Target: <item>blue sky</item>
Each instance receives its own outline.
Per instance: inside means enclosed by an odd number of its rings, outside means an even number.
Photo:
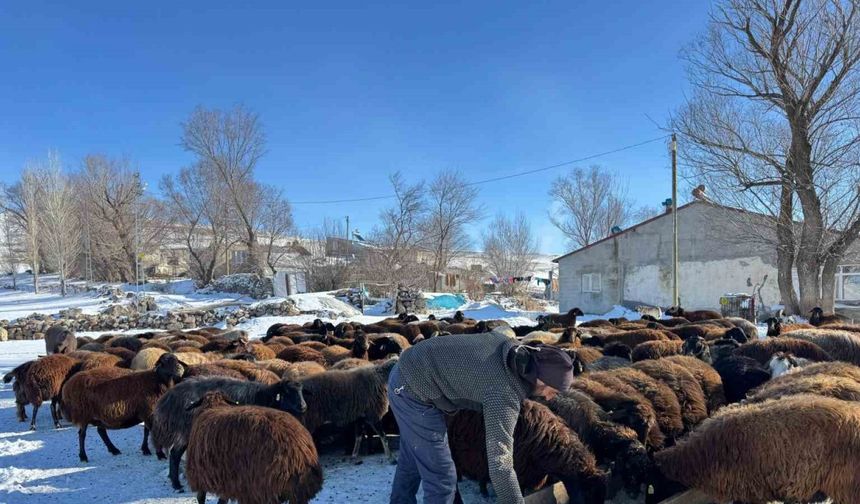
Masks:
[[[178,146],[180,123],[196,105],[225,108],[241,102],[260,114],[268,139],[268,152],[258,167],[259,179],[282,186],[291,200],[353,198],[388,193],[387,174],[400,169],[410,181],[431,177],[439,169],[452,168],[473,180],[551,165],[660,136],[658,125],[681,103],[688,86],[678,51],[706,28],[708,2],[614,1],[419,3],[356,3],[208,2],[3,2],[0,14],[0,181],[14,181],[26,160],[58,149],[66,165],[75,168],[86,153],[98,152],[132,158],[154,189],[160,176],[190,163],[192,157]],[[489,215],[524,210],[540,235],[543,252],[562,253],[568,249],[564,239],[547,220],[547,187],[562,169],[480,186],[480,200]],[[637,203],[655,205],[670,195],[670,172],[666,145],[659,142],[594,161],[623,174]],[[301,228],[349,215],[354,227],[368,231],[385,202],[294,206],[294,215]]]

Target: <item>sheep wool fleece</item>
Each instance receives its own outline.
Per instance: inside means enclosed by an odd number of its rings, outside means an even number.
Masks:
[[[449,414],[462,409],[481,411],[484,415],[489,473],[499,504],[516,504],[524,502],[513,466],[513,436],[522,402],[531,393],[532,385],[522,379],[509,364],[509,356],[518,343],[501,334],[483,333],[484,334],[459,335],[431,338],[403,352],[398,364],[399,374],[406,391],[417,400]]]

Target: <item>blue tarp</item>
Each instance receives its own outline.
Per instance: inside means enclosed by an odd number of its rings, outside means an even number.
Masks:
[[[460,294],[442,294],[426,300],[426,305],[429,310],[451,310],[459,308],[466,303],[466,297]]]

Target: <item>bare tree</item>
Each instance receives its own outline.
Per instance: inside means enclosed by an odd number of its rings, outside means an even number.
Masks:
[[[34,293],[39,293],[39,275],[41,264],[41,242],[40,238],[41,226],[38,183],[38,178],[30,162],[22,172],[20,181],[11,186],[4,187],[5,198],[3,202],[4,208],[13,218],[23,235],[25,255],[33,276]]]
[[[161,202],[145,194],[137,171],[132,169],[128,159],[114,159],[98,154],[85,156],[81,171],[77,174],[78,194],[86,200],[89,229],[88,239],[94,271],[99,278],[106,280],[120,280],[128,282],[135,280],[136,253],[154,250],[165,237],[165,212]]]
[[[259,226],[259,234],[263,239],[263,250],[266,264],[273,275],[276,271],[279,263],[290,250],[288,241],[289,233],[293,231],[292,207],[283,194],[282,190],[273,186],[265,185],[260,185],[259,198],[260,205]]]
[[[419,249],[424,238],[423,227],[427,212],[427,206],[424,195],[425,190],[423,181],[409,186],[399,171],[389,176],[396,200],[394,205],[383,210],[380,214],[381,223],[370,235],[369,242],[373,248],[368,251],[362,263],[365,278],[390,286],[394,290],[399,282],[405,285],[422,285],[426,278],[426,269],[418,260]]]
[[[175,178],[171,175],[165,175],[160,182],[159,186],[166,199],[166,205],[176,225],[174,235],[180,237],[184,244],[188,254],[191,273],[200,285],[205,285],[213,281],[221,252],[226,248],[229,230],[227,214],[229,202],[225,195],[225,187],[211,166],[203,161],[191,167],[183,168]]]
[[[531,226],[523,213],[519,213],[514,217],[509,219],[504,214],[498,214],[489,228],[483,235],[483,248],[485,257],[492,272],[499,277],[523,277],[534,270],[535,259],[539,246],[538,241],[532,230]],[[507,294],[512,294],[517,284],[507,284]]]
[[[483,208],[476,202],[477,190],[455,171],[442,171],[432,181],[428,190],[428,214],[424,228],[425,245],[432,253],[432,270],[431,289],[437,292],[439,283],[452,259],[467,251],[472,242],[465,228],[483,217]]]
[[[343,288],[349,283],[353,269],[353,258],[349,257],[350,254],[342,254],[341,247],[332,245],[332,240],[341,240],[345,233],[344,225],[339,221],[333,221],[326,219],[319,228],[311,230],[305,233],[303,242],[310,254],[299,258],[306,275],[306,282],[310,292],[333,290]]]
[[[860,59],[860,1],[851,0],[724,0],[715,8],[707,34],[690,47],[686,54],[696,94],[673,120],[673,126],[683,133],[691,144],[684,154],[694,173],[716,188],[715,197],[763,212],[770,217],[770,239],[776,243],[780,289],[785,305],[805,311],[817,305],[832,310],[836,266],[860,232],[860,169],[856,160],[860,157],[860,79],[857,72]],[[791,265],[798,269],[800,300],[795,299],[791,278]]]
[[[550,221],[572,242],[579,247],[583,247],[609,235],[613,226],[623,227],[628,224],[637,213],[627,195],[627,187],[618,176],[595,165],[586,170],[577,167],[566,175],[558,177],[552,184],[549,193],[555,204],[555,209],[550,215]]]
[[[46,163],[37,170],[36,175],[39,182],[38,192],[40,209],[39,214],[43,250],[48,263],[58,274],[60,283],[61,295],[67,295],[67,281],[80,248],[81,228],[76,209],[76,192],[73,184],[69,177],[61,171],[59,156],[54,153],[49,153]]]
[[[182,124],[183,130],[181,145],[188,151],[198,156],[199,160],[210,163],[225,185],[227,194],[232,202],[234,211],[243,230],[242,241],[247,248],[249,268],[251,272],[262,274],[262,262],[258,247],[258,223],[255,217],[258,202],[249,197],[248,189],[254,185],[254,170],[258,161],[265,152],[265,137],[258,116],[240,105],[228,111],[199,107],[194,110],[188,120]]]
[[[19,265],[26,261],[25,239],[20,227],[16,222],[14,215],[10,212],[4,210],[0,215],[0,252],[0,263],[5,271],[12,275],[12,288],[17,290],[17,275]]]

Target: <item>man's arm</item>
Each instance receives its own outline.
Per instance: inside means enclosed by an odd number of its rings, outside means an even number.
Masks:
[[[495,395],[485,400],[483,407],[489,475],[497,497],[497,502],[501,504],[520,504],[524,502],[513,465],[513,436],[521,405],[520,400],[516,397],[504,397],[500,395]]]

